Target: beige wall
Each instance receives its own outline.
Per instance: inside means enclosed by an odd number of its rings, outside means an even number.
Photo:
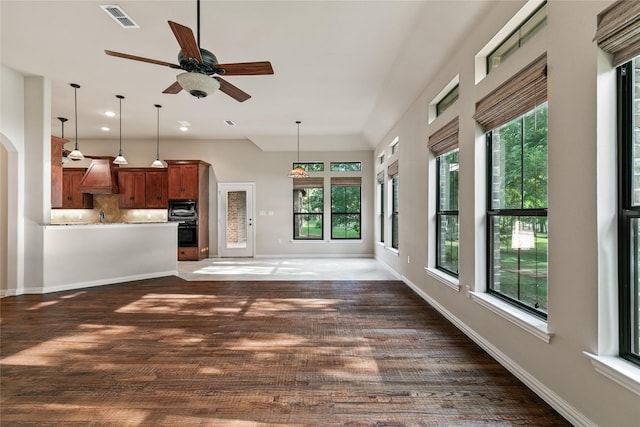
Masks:
[[[8,287],[7,263],[8,247],[7,235],[8,217],[8,211],[7,207],[8,199],[8,174],[7,163],[8,153],[5,147],[0,144],[0,295],[6,294]]]
[[[473,57],[522,6],[523,2],[499,2],[443,65],[439,74],[425,89],[376,149],[374,157],[381,153],[395,136],[400,136],[400,248],[397,254],[376,245],[376,257],[393,268],[459,326],[575,423],[594,423],[601,426],[636,426],[640,417],[639,396],[597,372],[583,351],[603,355],[615,354],[617,308],[614,303],[617,289],[615,245],[615,133],[611,122],[615,116],[612,70],[609,61],[592,40],[596,30],[596,15],[612,2],[608,1],[549,1],[547,27],[505,61],[502,66],[476,85]],[[549,291],[548,329],[553,338],[547,343],[478,303],[466,290],[481,292],[485,289],[485,160],[483,136],[472,117],[476,101],[544,52],[548,54],[549,194],[548,206],[549,238],[548,283]],[[426,148],[427,137],[456,116],[460,118],[460,291],[456,291],[425,271],[429,264],[435,231],[434,220],[435,161]],[[461,96],[451,109],[428,125],[428,104],[457,73]]]

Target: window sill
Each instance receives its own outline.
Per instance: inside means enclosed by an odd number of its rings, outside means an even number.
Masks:
[[[553,334],[548,331],[548,326],[547,322],[523,311],[501,300],[486,293],[478,292],[470,292],[472,300],[519,327],[545,342],[550,343]]]
[[[325,243],[328,241],[324,240],[317,240],[313,239],[305,240],[300,239],[302,240],[292,240],[289,242],[296,244],[312,244]]]
[[[330,242],[333,243],[362,243],[362,239],[331,239]]]
[[[449,287],[458,292],[460,291],[460,287],[458,278],[456,278],[441,271],[435,268],[424,267],[428,276],[430,276],[438,281],[443,284]]]
[[[619,357],[613,356],[599,356],[585,351],[582,353],[590,358],[593,366],[596,371],[613,381],[640,396],[640,368]]]
[[[389,247],[385,247],[386,251],[392,254],[392,255],[399,256],[399,250]]]

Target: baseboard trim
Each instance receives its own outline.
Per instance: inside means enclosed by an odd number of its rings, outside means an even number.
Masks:
[[[295,254],[255,254],[254,258],[304,258],[374,258],[374,254],[301,254],[297,253]]]
[[[51,286],[45,286],[41,288],[33,287],[25,287],[24,294],[43,294],[80,289],[109,285],[132,281],[150,279],[169,276],[178,276],[178,271],[175,270],[158,272],[118,277],[92,281],[79,282],[61,285]]]

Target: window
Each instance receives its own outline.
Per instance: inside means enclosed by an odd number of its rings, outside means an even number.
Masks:
[[[388,166],[387,173],[391,180],[391,247],[395,249],[399,249],[399,211],[398,188],[398,181],[399,167],[397,160]]]
[[[361,162],[330,162],[330,171],[335,172],[342,172],[361,171]]]
[[[392,197],[391,230],[391,247],[395,249],[399,249],[399,214],[398,191],[398,174],[392,177]]]
[[[323,218],[324,196],[323,192],[324,182],[324,178],[306,178],[293,180],[293,234],[294,240],[323,240]]]
[[[331,180],[331,239],[361,239],[361,177],[346,178],[334,177]]]
[[[391,148],[391,155],[392,155],[398,152],[399,148],[399,139],[397,136],[393,141],[390,146]]]
[[[618,128],[619,170],[619,235],[619,262],[620,356],[640,365],[640,132],[640,123],[637,119],[640,96],[637,89],[640,84],[640,56],[618,67]]]
[[[379,236],[378,241],[384,244],[385,238],[385,206],[386,202],[385,195],[385,180],[384,171],[380,171],[377,176],[378,190],[378,199],[379,207],[378,214]]]
[[[303,168],[306,172],[323,172],[324,170],[324,163],[320,162],[300,162],[296,163],[293,163],[293,168],[299,167]]]
[[[487,260],[488,292],[515,304],[545,319],[547,312],[547,104],[545,102],[532,110],[486,133],[487,143]]]
[[[459,212],[458,211],[459,151],[456,149],[436,158],[437,171],[436,182],[437,187],[436,236],[436,268],[458,277]]]
[[[486,59],[487,75],[494,69],[501,65],[504,60],[521,47],[527,41],[543,27],[547,24],[547,6],[546,1],[535,10],[527,19],[488,55]]]
[[[439,116],[458,99],[459,93],[459,85],[456,85],[453,89],[446,94],[443,99],[439,101],[436,105],[436,117]]]

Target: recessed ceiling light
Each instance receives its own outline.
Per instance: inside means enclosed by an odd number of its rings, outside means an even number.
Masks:
[[[188,127],[186,126],[181,126],[179,129],[184,132],[186,132],[188,129]]]
[[[228,126],[236,126],[236,123],[231,120],[225,120],[225,124]]]
[[[105,114],[106,116],[110,117],[114,117],[116,114],[114,112],[110,111],[106,111]]]
[[[110,128],[105,126],[104,126],[100,128],[102,129],[100,130],[105,131],[110,131]]]

